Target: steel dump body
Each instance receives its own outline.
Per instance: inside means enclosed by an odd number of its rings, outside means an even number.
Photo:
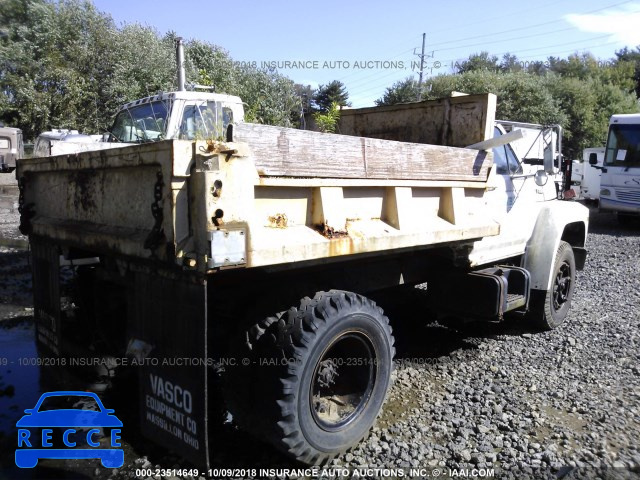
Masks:
[[[23,228],[36,235],[79,248],[179,264],[203,271],[230,265],[254,267],[368,252],[375,252],[478,238],[499,233],[498,225],[482,215],[480,204],[491,164],[491,155],[481,151],[301,131],[258,125],[236,125],[234,142],[213,144],[173,140],[107,150],[85,152],[21,161],[17,175],[23,187]]]

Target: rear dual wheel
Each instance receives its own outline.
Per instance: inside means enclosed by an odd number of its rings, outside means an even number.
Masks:
[[[240,419],[243,427],[258,436],[266,439],[291,456],[306,464],[322,464],[358,443],[367,435],[382,407],[390,384],[394,352],[394,341],[389,323],[382,310],[371,300],[350,292],[333,290],[317,293],[313,299],[304,298],[299,306],[270,318],[251,329],[249,339],[254,357],[252,373],[244,378],[244,391],[251,396],[243,412],[231,412]]]

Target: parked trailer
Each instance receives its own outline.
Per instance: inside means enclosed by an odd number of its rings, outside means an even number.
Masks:
[[[584,265],[588,210],[578,204],[558,201],[543,169],[531,174],[494,168],[492,150],[519,136],[515,133],[493,138],[495,95],[467,99],[467,108],[480,114],[463,129],[447,116],[448,135],[464,135],[462,144],[447,146],[305,131],[244,123],[222,124],[225,141],[168,140],[105,150],[19,161],[21,230],[29,235],[33,257],[35,318],[39,345],[60,356],[84,346],[95,354],[135,360],[141,428],[145,435],[199,465],[208,466],[218,440],[211,432],[218,374],[227,406],[240,426],[308,465],[321,463],[355,445],[366,435],[380,412],[390,384],[395,350],[390,319],[367,295],[380,289],[427,282],[433,308],[440,314],[490,321],[501,321],[508,312],[521,312],[545,329],[558,327],[567,315],[575,287],[575,271]],[[61,309],[60,260],[75,269],[74,299]]]

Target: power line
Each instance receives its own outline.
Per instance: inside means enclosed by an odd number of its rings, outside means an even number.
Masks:
[[[413,51],[413,47],[412,49],[405,50],[391,57],[388,57],[389,60],[396,58],[406,53]],[[340,82],[341,81],[359,72],[353,72],[349,73],[339,78]],[[397,43],[396,46],[405,45],[407,45],[409,39],[408,39],[400,43]],[[417,36],[413,35],[410,40],[413,44],[415,43],[413,43]],[[394,48],[396,47],[392,47],[390,48]]]
[[[557,4],[567,0],[555,0],[555,1],[533,7],[520,10],[513,12],[500,16],[492,16],[492,21],[494,21],[506,18],[526,12],[533,10],[538,11],[546,7],[551,6],[557,6]],[[478,21],[472,22],[464,24],[457,24],[456,27],[465,27],[480,24],[487,24],[486,20],[480,20]],[[448,28],[446,29],[438,30],[430,32],[432,35],[444,32],[450,33],[452,29]]]
[[[471,44],[454,47],[439,49],[436,51],[440,52],[449,50],[453,50],[471,47],[475,47],[490,44],[500,43],[515,40],[519,40],[529,38],[536,37],[550,33],[554,33],[566,31],[575,29],[573,27],[568,27],[568,28],[557,30],[552,31],[554,32],[542,32],[534,34],[516,37],[508,38],[501,39],[492,41],[487,41],[480,44]]]
[[[536,34],[514,37],[487,42],[480,44],[471,44],[437,50],[439,51],[454,50],[460,48],[466,48],[498,43],[506,41],[510,41],[536,37],[550,33],[551,32],[540,32]],[[359,78],[355,81],[355,85],[352,84],[352,88],[368,81],[368,79],[375,77],[377,78],[381,78],[377,73],[372,73],[372,74]],[[634,0],[626,0],[628,1],[621,2],[597,9],[592,10],[586,13],[591,13],[624,4],[629,3]],[[550,46],[546,46],[541,48],[551,48],[554,46],[560,46],[577,43],[581,43],[581,41],[576,42],[571,42]],[[547,22],[524,28],[530,28],[553,23],[558,23],[557,22]],[[572,26],[561,30],[555,30],[553,33],[571,30],[574,28]],[[606,34],[599,37],[592,38],[590,39],[603,38],[609,36],[609,34]],[[503,33],[520,29],[513,29],[497,33]],[[522,51],[540,50],[540,48],[533,49],[521,50]],[[391,58],[397,57],[407,52],[403,52]],[[456,61],[455,59],[445,61],[445,63]],[[501,55],[512,52],[505,52],[498,55]],[[384,78],[389,76],[390,74],[381,77]],[[421,63],[423,69],[425,65]],[[358,72],[355,72],[350,75],[351,76]],[[475,37],[467,37],[471,39]],[[422,59],[422,55],[418,55]]]
[[[552,21],[539,23],[533,25],[521,27],[495,32],[452,40],[432,44],[431,47],[442,45],[480,38],[489,37],[493,37],[497,35],[534,28],[541,26],[550,25],[565,21],[564,18]],[[584,15],[593,13],[636,1],[637,0],[625,0],[625,1],[613,4],[586,12],[580,14]],[[462,48],[465,46],[455,47],[458,48]]]
[[[379,75],[377,78],[379,81],[369,82],[366,83],[369,85],[362,84],[362,88],[363,87],[369,86],[370,87],[366,90],[363,91],[369,91],[374,89],[377,88],[377,85],[383,84],[387,82],[386,80],[380,83],[380,79],[381,80],[385,79],[393,75],[398,75],[398,71],[391,71],[383,75]],[[352,84],[350,88],[359,88],[358,86],[354,86]]]
[[[408,53],[412,52],[414,49],[414,48],[407,50],[406,50],[386,59],[387,60],[392,60]],[[354,69],[354,71],[350,73],[339,78],[338,80],[342,81],[347,78],[356,74],[361,73],[363,72],[361,71],[355,71]],[[374,73],[368,75],[364,77],[361,77],[354,81],[359,82],[365,78],[369,78],[378,74]]]
[[[375,78],[375,79],[379,78],[383,78],[396,73],[398,71],[402,71],[402,69],[392,69],[392,71],[386,74],[381,74],[376,72],[374,73],[369,73],[359,78],[352,81],[351,84],[355,86],[364,85],[370,83],[370,79]]]
[[[375,73],[359,78],[350,87],[351,89],[355,88],[359,95],[382,88],[387,88],[388,86],[384,87],[378,82],[398,73],[393,71],[381,76]],[[538,32],[540,33],[529,35],[516,37],[478,44],[463,45],[439,50],[440,51],[471,47],[489,44],[535,37],[546,35],[552,32]],[[455,42],[477,38],[481,38],[498,34],[539,27],[545,25],[549,25],[563,21],[563,19],[554,21],[541,23],[525,27],[507,30],[500,32],[494,32],[490,34],[481,35],[455,40]],[[518,52],[524,52],[540,50],[552,48],[579,43],[583,43],[584,40],[576,41],[521,50]],[[582,14],[589,14],[630,3],[635,0],[627,0],[585,12]],[[424,61],[425,57],[424,52],[419,55],[420,59],[420,71],[424,72]],[[358,85],[362,85],[369,82],[370,88],[362,90],[357,90]],[[610,36],[612,34],[606,34],[586,39],[589,40],[594,40]],[[373,86],[368,80],[376,76],[377,83]],[[574,29],[570,27],[560,30],[554,30],[555,33]],[[514,52],[504,52],[497,55],[503,55],[507,53],[513,53],[517,55],[518,51]],[[392,58],[402,55],[407,52],[402,52]],[[454,60],[447,60],[445,63],[456,61]],[[608,45],[617,42],[611,42],[604,45]],[[354,72],[348,76],[353,75],[358,72]],[[530,58],[528,57],[519,57],[522,58]],[[591,46],[585,48],[592,48]],[[439,44],[433,44],[432,46]]]
[[[590,48],[600,47],[605,46],[616,44],[619,42],[617,41],[614,41],[610,42],[606,42],[608,43],[594,45],[586,46],[579,50],[584,52],[584,51]],[[576,51],[575,49],[570,49],[561,51],[557,52],[553,52],[556,54],[559,54]],[[524,58],[524,59],[528,58],[539,57],[539,55],[529,55],[531,56],[518,57],[520,58]],[[552,55],[547,55],[546,58],[547,58]]]
[[[521,49],[517,51],[510,51],[493,54],[496,55],[503,55],[509,53],[513,54],[517,56],[518,52],[527,52],[540,50],[544,50],[556,47],[560,47],[568,45],[578,44],[607,37],[608,37],[612,34],[604,34],[586,39],[558,44],[547,45],[545,46],[526,49]],[[441,63],[452,63],[458,59],[449,59],[447,60],[441,61]],[[611,43],[617,43],[616,41]],[[537,56],[542,56],[540,55],[534,55]],[[591,46],[587,48],[592,48]],[[599,45],[595,45],[595,47]]]
[[[371,74],[357,80],[349,85],[349,90],[358,89],[358,86],[368,84],[369,88],[360,91],[360,93],[364,93],[376,90],[381,88],[382,84],[386,83],[386,78],[397,74],[397,71],[392,71],[384,75]],[[579,43],[582,43],[586,40],[577,40],[579,41],[566,42],[558,44],[547,45],[542,47],[538,47],[516,51],[498,53],[497,55],[503,55],[507,53],[512,53],[516,55],[520,52],[525,52],[543,50]],[[602,35],[588,38],[586,41],[590,41],[611,36],[609,34]],[[439,62],[445,65],[450,63],[452,64],[458,59],[450,59]],[[369,81],[369,79],[374,77],[377,79],[373,82]]]
[[[384,90],[390,86],[389,84],[385,85],[377,83],[373,87],[362,90],[357,89],[351,94],[354,95],[360,96],[376,90],[382,90],[383,95]],[[522,50],[520,52],[542,50],[578,43],[582,43],[583,41],[566,42],[564,43]],[[614,41],[601,44],[595,44],[586,46],[579,50],[585,51],[590,48],[595,48],[595,47],[612,45],[619,42]],[[558,54],[575,51],[573,48],[561,51],[554,51],[553,54]],[[517,57],[523,59],[526,58],[540,57],[543,55],[537,54],[536,55],[524,56],[519,56]],[[605,35],[588,38],[588,40],[596,40],[610,35]],[[389,76],[396,72],[392,72],[379,79]],[[551,53],[544,55],[547,58],[552,55]],[[452,62],[455,60],[448,60],[444,62]],[[366,106],[363,102],[361,106]],[[518,52],[511,52],[517,54]],[[508,51],[503,53],[509,53]],[[356,108],[360,107],[354,106]]]

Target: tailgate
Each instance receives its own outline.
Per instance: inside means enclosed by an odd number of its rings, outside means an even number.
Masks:
[[[192,156],[192,143],[184,141],[164,141],[148,144],[23,160],[19,161],[17,172],[20,190],[21,230],[25,233],[46,237],[63,245],[74,246],[101,252],[114,252],[137,257],[155,256],[160,259],[171,259],[179,235],[188,235],[187,195],[185,182]]]

